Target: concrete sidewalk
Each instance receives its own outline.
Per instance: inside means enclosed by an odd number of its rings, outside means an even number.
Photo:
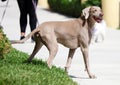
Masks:
[[[84,64],[82,54],[79,48],[77,50],[74,56],[71,68],[70,67],[69,73],[70,77],[80,85],[120,85],[120,30],[107,29],[107,33],[105,41],[103,43],[99,43],[91,45],[89,50],[91,51],[89,53],[90,57],[90,61],[91,71],[98,77],[95,79],[89,79],[87,74],[84,70]],[[10,40],[18,40],[20,37],[19,17],[19,9],[16,0],[10,0],[9,5],[6,12],[5,17],[2,23],[2,24],[4,27],[4,31],[7,36]],[[37,12],[39,23],[41,23],[47,21],[62,21],[72,19],[62,15],[52,12],[46,10],[39,7],[37,8]],[[67,60],[68,49],[61,45],[59,45],[59,49],[57,54],[54,60],[53,64],[59,67],[64,68],[65,65]],[[26,43],[22,44],[17,44],[13,45],[13,47],[21,51],[31,54],[34,46],[34,43],[31,43],[31,40],[28,40]],[[46,61],[48,57],[48,51],[44,45],[41,50],[36,54],[37,58],[42,59]],[[0,20],[2,15],[5,5],[5,3],[2,3],[0,0]],[[26,33],[27,35],[30,31],[29,24],[27,27]]]

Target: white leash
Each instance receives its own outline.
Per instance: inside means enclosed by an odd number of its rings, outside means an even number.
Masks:
[[[3,13],[0,23],[0,28],[3,28],[2,25],[1,25],[5,15],[7,7],[8,7],[9,0],[7,0],[5,8],[3,12]]]

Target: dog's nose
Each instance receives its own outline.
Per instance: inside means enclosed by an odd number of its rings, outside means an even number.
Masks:
[[[104,14],[102,13],[100,13],[101,18]]]

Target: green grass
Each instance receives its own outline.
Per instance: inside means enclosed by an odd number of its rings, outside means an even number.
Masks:
[[[57,69],[54,65],[52,69],[49,69],[46,64],[46,63],[41,60],[34,59],[32,62],[33,63],[26,63],[25,61],[27,60],[28,56],[26,53],[21,52],[14,49],[11,52],[5,55],[6,57],[4,59],[0,59],[0,85],[77,85],[77,83],[75,82],[70,78],[69,77],[64,71],[63,69],[58,68]]]

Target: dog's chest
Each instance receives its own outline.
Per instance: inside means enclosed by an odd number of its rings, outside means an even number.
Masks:
[[[59,43],[60,43],[66,47],[73,49],[77,48],[79,46],[77,40],[67,40],[65,41],[59,41]]]
[[[58,43],[59,43],[65,46],[66,47],[73,49],[77,48],[78,46],[79,48],[78,39],[77,37],[72,37],[68,36],[70,37],[66,36],[68,37],[58,38],[57,39]]]

